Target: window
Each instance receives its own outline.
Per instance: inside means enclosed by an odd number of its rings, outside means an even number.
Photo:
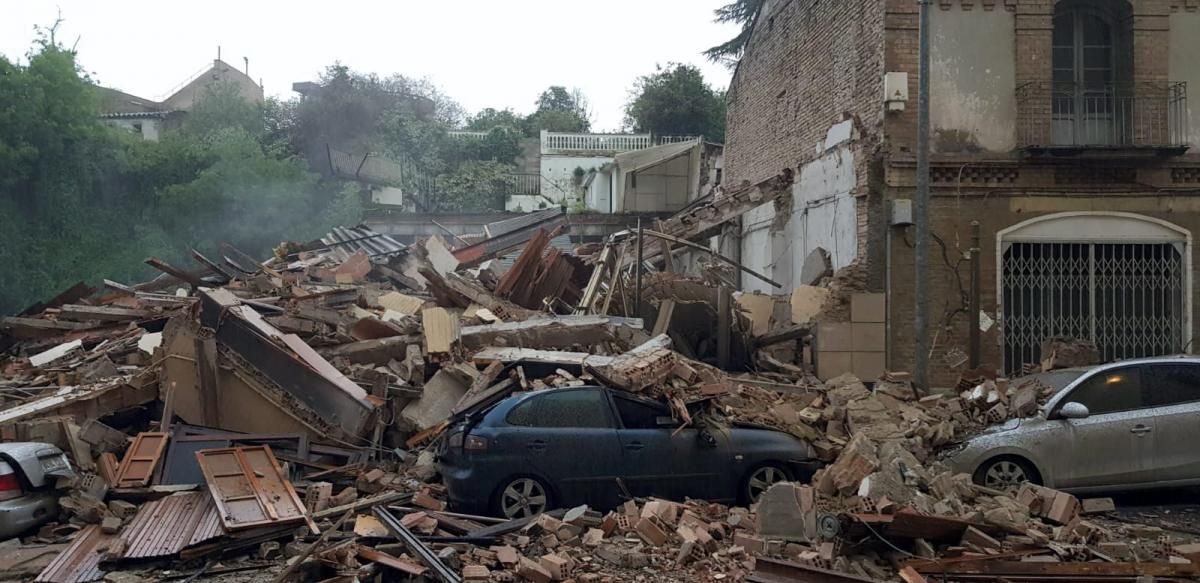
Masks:
[[[603,392],[598,390],[570,390],[552,389],[534,396],[514,407],[505,418],[510,425],[532,427],[555,428],[609,428],[613,427]]]
[[[652,403],[643,402],[614,395],[614,400],[619,415],[625,428],[630,429],[654,429],[659,428],[658,417],[670,417],[669,412],[664,408]]]
[[[1191,402],[1200,401],[1200,364],[1161,364],[1148,366],[1145,370],[1145,382],[1147,395],[1151,404],[1155,406],[1167,406]]]
[[[1130,28],[1131,12],[1128,0],[1062,0],[1056,6],[1052,35],[1053,125],[1055,143],[1073,145],[1118,145],[1127,141],[1131,113],[1130,90],[1132,47]]]
[[[1086,379],[1063,400],[1060,405],[1070,402],[1079,402],[1088,408],[1090,415],[1096,415],[1140,409],[1149,406],[1145,398],[1140,367],[1124,367],[1108,370],[1094,375]]]

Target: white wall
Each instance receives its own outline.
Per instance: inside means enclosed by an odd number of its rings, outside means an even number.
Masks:
[[[404,199],[400,188],[392,187],[381,187],[372,189],[371,194],[372,201],[378,204],[393,205],[403,205]]]
[[[851,128],[842,123],[830,129],[828,144],[833,145],[822,156],[802,167],[792,189],[792,207],[786,222],[773,232],[776,211],[774,202],[763,205],[743,215],[742,261],[745,266],[763,273],[785,286],[780,291],[752,277],[743,277],[743,290],[782,293],[804,283],[798,280],[805,259],[812,250],[820,246],[829,252],[835,270],[847,266],[856,259],[858,228],[853,192],[857,183],[854,168],[854,153],[850,143]]]
[[[151,141],[158,141],[161,131],[162,120],[153,118],[131,119],[108,119],[103,120],[111,126],[123,129],[132,133],[139,133],[144,140]]]
[[[612,197],[612,172],[598,172],[591,181],[586,194],[586,203],[589,208],[598,212],[607,213],[611,212]]]
[[[540,164],[542,195],[556,201],[572,196],[576,190],[574,179],[574,172],[577,167],[583,168],[585,172],[594,168],[598,169],[604,165],[613,161],[613,157],[597,157],[550,155],[541,156]]]

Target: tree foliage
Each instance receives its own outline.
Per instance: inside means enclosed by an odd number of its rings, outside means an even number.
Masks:
[[[736,0],[714,10],[714,21],[720,23],[734,23],[741,26],[741,30],[734,38],[706,50],[703,54],[711,61],[725,64],[732,69],[740,59],[749,40],[753,28],[766,0]]]
[[[211,86],[181,129],[164,133],[159,142],[149,142],[103,123],[98,117],[97,91],[77,65],[75,53],[58,45],[48,34],[30,52],[25,66],[0,57],[0,151],[0,261],[5,273],[0,279],[0,312],[10,313],[54,294],[82,279],[96,285],[103,278],[137,282],[155,275],[141,261],[150,255],[188,266],[190,247],[214,254],[223,241],[264,256],[281,239],[309,239],[328,231],[331,226],[356,222],[362,213],[357,193],[336,182],[324,181],[269,141],[268,107],[231,100],[229,88]]]
[[[587,132],[590,128],[590,114],[588,102],[580,90],[568,91],[564,86],[551,86],[540,95],[536,102],[536,109],[526,121],[531,136],[542,130],[558,132]]]
[[[725,104],[723,92],[715,90],[705,82],[701,72],[696,66],[673,63],[665,67],[659,66],[654,73],[638,78],[631,92],[631,97],[626,106],[626,125],[640,132],[648,132],[658,135],[702,135],[709,141],[723,142],[725,131]]]

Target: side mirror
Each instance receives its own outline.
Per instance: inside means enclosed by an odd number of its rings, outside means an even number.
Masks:
[[[1077,402],[1068,402],[1062,406],[1059,412],[1060,416],[1065,419],[1084,419],[1090,416],[1090,412],[1086,406]]]

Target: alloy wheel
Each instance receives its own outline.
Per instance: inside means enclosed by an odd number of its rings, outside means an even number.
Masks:
[[[749,478],[747,485],[747,493],[751,502],[756,502],[761,495],[774,484],[787,481],[788,477],[781,469],[771,466],[765,466],[754,471]]]
[[[520,478],[511,482],[502,492],[500,502],[501,510],[505,517],[510,519],[530,517],[539,514],[545,510],[547,505],[547,496],[544,488],[538,481],[531,478]]]
[[[989,488],[1000,490],[1014,489],[1024,482],[1029,481],[1025,470],[1020,464],[1010,460],[999,460],[991,465],[985,473],[984,485]]]

